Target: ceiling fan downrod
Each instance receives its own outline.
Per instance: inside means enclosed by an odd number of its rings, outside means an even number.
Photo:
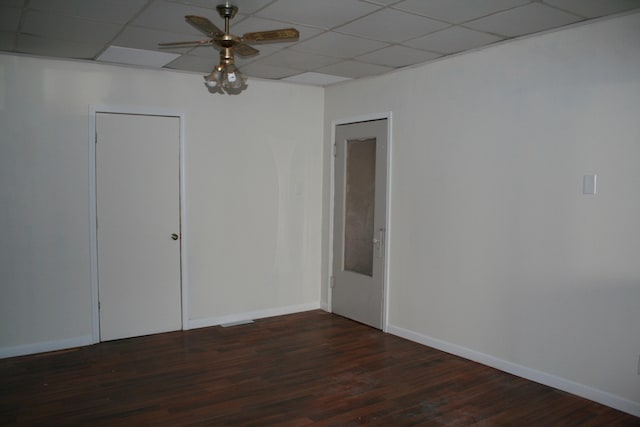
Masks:
[[[228,4],[220,5],[216,6],[216,9],[221,17],[225,20],[225,33],[229,33],[230,27],[229,21],[237,14],[238,7],[233,5]]]

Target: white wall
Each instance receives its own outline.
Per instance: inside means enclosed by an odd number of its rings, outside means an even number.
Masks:
[[[4,232],[0,244],[0,355],[10,355],[91,343],[92,321],[90,261],[89,174],[89,105],[165,110],[185,113],[186,234],[187,256],[184,266],[188,274],[189,326],[203,326],[248,313],[256,315],[319,307],[320,259],[323,89],[273,82],[250,80],[248,90],[239,96],[213,95],[206,91],[200,75],[17,56],[0,54],[0,227]]]
[[[389,111],[393,112],[389,288],[389,331],[560,386],[640,415],[640,261],[640,13],[510,42],[381,77],[328,87],[325,100],[324,252],[327,256],[331,120]],[[582,177],[589,173],[598,173],[598,195],[582,195]],[[326,273],[321,296],[327,301]],[[328,269],[325,255],[323,273]]]

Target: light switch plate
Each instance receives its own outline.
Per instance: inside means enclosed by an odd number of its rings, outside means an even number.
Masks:
[[[584,175],[583,180],[583,194],[588,195],[595,195],[596,193],[597,174],[590,174],[588,175]]]

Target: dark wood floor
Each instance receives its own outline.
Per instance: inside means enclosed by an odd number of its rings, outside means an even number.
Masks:
[[[260,320],[253,324],[227,328],[215,327],[108,342],[73,350],[0,360],[0,425],[107,425],[308,426],[353,426],[362,424],[390,426],[640,426],[640,419],[606,407],[367,327],[321,311],[303,313]]]

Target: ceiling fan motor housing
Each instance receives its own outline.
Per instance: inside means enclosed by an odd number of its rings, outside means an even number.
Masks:
[[[225,5],[218,5],[216,8],[219,14],[222,18],[227,18],[232,19],[236,14],[238,10],[238,7],[233,5],[227,4],[223,4]]]

